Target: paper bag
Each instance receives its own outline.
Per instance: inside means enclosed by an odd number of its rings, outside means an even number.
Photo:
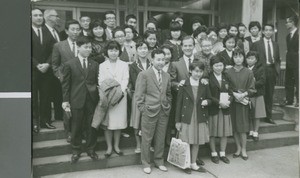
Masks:
[[[183,169],[190,168],[190,148],[189,144],[180,140],[181,139],[172,138],[168,155],[167,161],[172,164],[178,167]]]

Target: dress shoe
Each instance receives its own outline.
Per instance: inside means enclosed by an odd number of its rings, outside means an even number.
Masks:
[[[71,136],[69,134],[67,137],[67,142],[70,143],[71,143]]]
[[[51,129],[55,129],[57,128],[49,123],[45,123],[42,127],[44,128]]]
[[[37,125],[34,125],[33,128],[33,132],[35,133],[39,133],[39,129]]]
[[[222,156],[221,158],[220,156],[220,161],[221,159],[224,163],[229,164],[230,162],[230,161],[226,156]]]
[[[147,167],[143,169],[144,173],[149,174],[151,173],[151,168],[149,167]]]
[[[163,165],[159,165],[161,166],[157,166],[158,169],[164,172],[167,172],[169,170]]]
[[[204,166],[205,164],[202,160],[198,158],[196,161],[197,165]]]
[[[299,103],[297,103],[299,102],[295,103],[294,107],[299,107]]]
[[[248,161],[248,156],[245,156],[241,155],[241,158],[246,161],[247,159]]]
[[[198,166],[200,167],[196,170],[193,171],[195,171],[203,173],[206,173],[208,171],[206,169],[201,166]]]
[[[191,168],[187,168],[182,171],[186,172],[184,173],[191,174],[192,170],[191,172]]]
[[[257,142],[259,141],[259,137],[257,136],[258,137],[253,137],[253,139],[256,143]]]
[[[137,154],[141,153],[141,148],[136,148],[134,152]]]
[[[79,160],[80,156],[80,154],[73,154],[71,158],[71,163],[75,163]]]
[[[98,160],[98,155],[94,152],[89,152],[86,154],[90,157],[91,157],[92,160]]]
[[[276,124],[273,119],[266,118],[264,121],[267,123],[274,124]]]
[[[117,152],[114,148],[113,150],[117,155],[122,156],[125,154],[121,151]]]
[[[233,157],[233,158],[237,158],[241,156],[241,154],[235,154],[234,152]]]
[[[112,152],[108,153],[106,153],[104,154],[105,158],[109,158],[112,154]]]
[[[217,156],[211,156],[211,161],[216,164],[219,164],[219,157]]]
[[[282,101],[280,104],[280,106],[286,106],[293,105],[293,102],[291,101],[284,100],[286,101]]]

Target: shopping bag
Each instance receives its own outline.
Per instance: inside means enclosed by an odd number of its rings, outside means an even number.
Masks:
[[[184,142],[180,139],[174,138],[172,138],[170,145],[170,147],[167,159],[168,162],[178,167],[183,169],[190,168],[190,146],[188,143]]]

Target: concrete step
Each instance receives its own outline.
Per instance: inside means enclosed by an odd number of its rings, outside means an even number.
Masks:
[[[122,150],[124,151],[124,156],[119,156],[114,154],[109,158],[106,159],[104,156],[105,151],[97,151],[99,156],[99,160],[93,161],[84,153],[78,162],[79,163],[73,164],[70,163],[71,154],[38,158],[34,158],[32,163],[33,169],[33,176],[38,177],[47,175],[51,175],[70,172],[89,170],[110,168],[111,167],[116,167],[120,166],[140,164],[140,154],[134,154],[134,147],[130,147]],[[260,140],[257,142],[248,139],[247,146],[248,151],[268,148],[272,148],[299,144],[299,133],[294,131],[287,131],[283,132],[271,133],[260,134]],[[210,150],[208,144],[207,144],[200,147],[199,153],[199,157],[206,157],[210,154]],[[233,139],[229,138],[226,152],[229,154],[234,153],[236,150],[235,144]],[[167,157],[168,147],[165,150],[165,157]],[[232,159],[231,156],[227,158]]]
[[[34,142],[33,145],[33,158],[50,156],[61,155],[71,153],[71,148],[70,144],[66,142],[66,139],[59,139],[57,140],[51,140],[38,142]],[[276,120],[276,125],[261,122],[261,126],[259,130],[259,134],[266,133],[272,133],[277,132],[290,131],[294,130],[295,124],[295,123],[282,120]],[[131,137],[127,138],[121,138],[120,147],[123,148],[131,147],[136,144],[135,139],[132,134]],[[106,149],[106,145],[105,138],[103,137],[99,137],[98,139],[98,143],[96,149],[97,150],[104,150]]]
[[[36,134],[34,132],[33,137],[33,142],[38,142],[42,141],[55,140],[64,139],[66,138],[66,134],[63,127],[63,122],[61,121],[54,121],[52,124],[57,128],[55,129],[42,129],[41,128],[40,133]],[[278,120],[283,118],[283,112],[280,110],[273,110],[272,112],[274,121],[275,120]],[[101,134],[102,130],[100,129],[99,133]]]

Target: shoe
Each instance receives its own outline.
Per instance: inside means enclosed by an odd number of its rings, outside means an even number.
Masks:
[[[293,103],[294,102],[285,100],[281,102],[280,105],[281,106],[286,106],[293,105]]]
[[[122,156],[125,154],[121,151],[117,152],[114,148],[113,150],[117,155]]]
[[[112,154],[112,152],[110,153],[106,153],[104,154],[105,158],[109,158]]]
[[[234,153],[233,156],[233,158],[237,158],[241,156],[241,154],[238,155]]]
[[[226,156],[222,156],[221,158],[220,156],[220,161],[221,159],[224,163],[229,164],[230,162],[230,161]]]
[[[149,174],[151,173],[151,168],[149,167],[147,167],[143,169],[144,173]]]
[[[295,103],[294,107],[299,107],[299,103],[297,103],[299,102]]]
[[[39,133],[39,129],[37,125],[34,125],[33,128],[33,132],[35,133]]]
[[[163,165],[159,166],[157,166],[158,169],[164,172],[167,172],[169,170]]]
[[[43,125],[43,128],[51,129],[55,129],[57,128],[49,123],[45,123],[45,125]]]
[[[206,173],[208,171],[206,169],[201,166],[199,166],[199,169],[193,171],[201,172],[202,173]]]
[[[71,137],[72,136],[68,135],[67,139],[66,139],[68,143],[71,143]]]
[[[80,154],[73,154],[71,158],[71,163],[75,163],[79,160],[80,156]]]
[[[253,139],[253,136],[251,135],[247,135],[247,139]]]
[[[219,164],[219,157],[217,156],[211,156],[211,161],[216,164]]]
[[[259,141],[259,137],[257,136],[258,137],[253,137],[253,141],[258,142]]]
[[[154,152],[154,147],[150,147],[150,151],[153,152]]]
[[[98,160],[98,155],[94,152],[89,152],[86,154],[90,157],[91,157],[92,160]]]
[[[125,133],[121,133],[122,136],[126,138],[129,138],[131,136],[129,134]]]
[[[241,155],[241,158],[246,161],[247,159],[248,161],[248,156],[245,156]]]
[[[267,117],[264,121],[267,123],[274,124],[276,124],[273,119],[269,119]]]
[[[134,152],[137,154],[141,153],[141,148],[136,148]]]
[[[204,166],[206,164],[200,159],[198,157],[196,161],[197,165]]]
[[[191,174],[192,170],[191,172],[191,168],[187,168],[182,171],[186,172],[184,173]]]

